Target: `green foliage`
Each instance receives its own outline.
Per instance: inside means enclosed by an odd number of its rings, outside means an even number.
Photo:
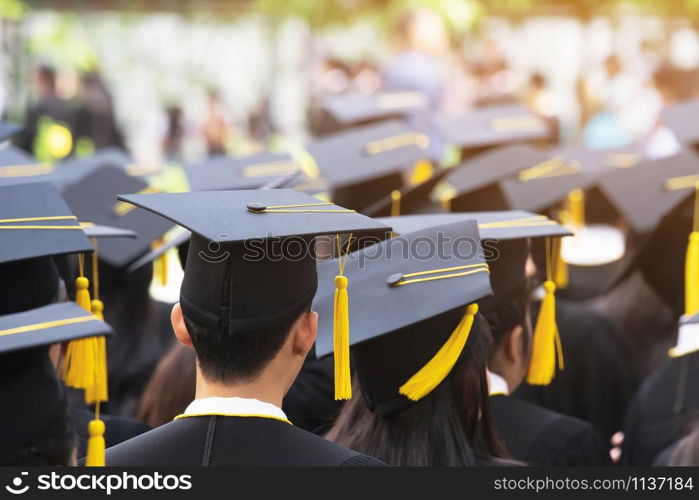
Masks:
[[[25,3],[21,0],[0,0],[0,18],[13,21],[17,21],[21,19],[26,14],[28,9]]]
[[[60,14],[55,22],[41,25],[41,29],[37,29],[30,32],[27,42],[29,53],[37,56],[41,59],[45,59],[59,67],[70,68],[83,72],[93,70],[97,67],[98,56],[81,27],[82,18],[72,14]]]

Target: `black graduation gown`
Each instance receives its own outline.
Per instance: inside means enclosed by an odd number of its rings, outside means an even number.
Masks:
[[[105,443],[107,447],[111,447],[144,433],[150,430],[150,427],[141,421],[129,418],[112,416],[103,414],[100,418],[105,424]],[[86,454],[86,450],[88,438],[87,428],[90,421],[94,419],[94,413],[86,408],[71,406],[69,410],[70,418],[76,435],[77,457],[84,457]]]
[[[663,450],[691,431],[693,423],[699,419],[699,351],[677,358],[670,358],[646,379],[638,391],[627,413],[624,429],[625,437],[622,450],[622,464],[643,466],[650,465]]]
[[[348,449],[280,420],[262,417],[237,417],[205,415],[181,418],[106,450],[106,464],[110,466],[383,466],[382,462]]]
[[[534,465],[555,466],[579,466],[610,465],[609,449],[600,433],[589,423],[579,419],[570,417],[545,409],[511,396],[495,395],[490,398],[493,417],[497,433],[507,449],[514,458]]]
[[[557,322],[562,342],[565,367],[563,371],[559,371],[551,384],[545,387],[522,384],[516,392],[516,396],[542,407],[589,422],[602,432],[606,440],[622,428],[625,410],[636,388],[636,377],[628,348],[622,336],[608,319],[584,304],[556,299]]]
[[[308,356],[299,375],[285,397],[283,403],[283,411],[294,425],[313,433],[321,435],[331,427],[342,406],[342,402],[334,400],[334,363],[332,357],[327,357],[321,360],[313,359]]]

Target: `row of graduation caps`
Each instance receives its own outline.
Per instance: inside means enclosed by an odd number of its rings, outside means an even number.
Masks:
[[[165,249],[187,242],[190,232],[175,238],[149,253],[152,242],[162,237],[176,223],[209,240],[219,240],[224,233],[226,242],[254,237],[325,234],[343,232],[387,231],[390,226],[399,234],[439,224],[475,219],[481,228],[480,237],[498,239],[564,236],[570,232],[528,211],[569,214],[565,222],[578,232],[585,226],[585,205],[581,193],[600,194],[612,213],[605,216],[623,217],[633,233],[647,237],[661,219],[694,193],[699,174],[699,161],[690,148],[666,159],[645,161],[635,150],[597,151],[546,151],[525,143],[546,138],[546,126],[521,107],[492,108],[464,119],[469,123],[479,122],[481,129],[471,134],[456,125],[456,117],[449,117],[453,137],[480,137],[476,144],[458,140],[466,159],[460,166],[448,169],[431,166],[429,175],[412,185],[404,180],[414,174],[416,164],[425,169],[425,150],[430,140],[402,121],[389,120],[360,126],[316,140],[306,147],[304,156],[265,154],[243,159],[219,158],[184,168],[194,191],[292,187],[317,195],[330,189],[334,202],[373,217],[431,213],[425,217],[384,218],[382,227],[360,220],[350,225],[319,222],[317,227],[271,226],[231,216],[222,221],[219,206],[199,193],[184,193],[165,198],[163,207],[144,194],[155,191],[122,153],[105,152],[86,159],[53,166],[8,161],[8,157],[30,159],[10,146],[0,153],[4,158],[0,178],[3,194],[3,227],[14,226],[0,252],[0,264],[49,255],[90,252],[99,237],[99,257],[114,266],[136,268],[159,257]],[[109,327],[100,321],[99,299],[90,303],[84,285],[77,285],[76,301],[94,314],[79,312],[72,303],[53,305],[0,319],[0,330],[22,334],[1,336],[0,353],[77,338],[84,341],[109,332]],[[86,389],[89,404],[106,398],[106,379],[86,384],[77,368],[66,382]],[[18,227],[25,223],[35,227],[62,225],[82,227],[80,231],[35,231]],[[97,445],[92,447],[93,463],[99,463],[99,425],[92,425]],[[584,260],[583,265],[610,263],[609,255]],[[38,335],[41,330],[26,329],[26,325],[45,325],[51,333]],[[320,340],[319,354],[330,353]],[[137,194],[117,201],[117,194]],[[96,340],[91,349],[104,350]],[[135,203],[150,211],[134,210]],[[566,209],[555,212],[563,201]],[[221,220],[218,227],[210,220]]]

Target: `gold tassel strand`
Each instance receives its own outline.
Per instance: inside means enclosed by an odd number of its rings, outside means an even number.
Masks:
[[[344,256],[341,249],[340,236],[336,235],[337,246],[338,250],[339,274],[335,278],[334,311],[334,369],[335,391],[335,400],[346,400],[351,399],[352,395],[350,361],[350,347],[349,337],[350,333],[349,319],[348,280],[344,273],[344,268],[346,261],[346,255],[349,251],[351,239],[351,234],[347,243],[347,250]]]
[[[688,316],[699,312],[699,182],[695,184],[693,223],[693,229],[689,236],[685,262],[685,312]]]
[[[471,304],[466,309],[466,313],[446,342],[434,356],[417,372],[399,388],[399,393],[413,401],[417,401],[429,394],[446,378],[458,360],[470,335],[475,316],[479,310],[477,304]]]
[[[546,245],[546,270],[547,280],[544,284],[545,295],[542,301],[533,337],[531,358],[527,378],[527,382],[532,385],[549,385],[555,376],[557,360],[560,370],[564,368],[561,342],[556,322],[556,315],[555,294],[556,286],[552,278],[553,271],[552,266],[554,248],[551,241],[547,238]]]

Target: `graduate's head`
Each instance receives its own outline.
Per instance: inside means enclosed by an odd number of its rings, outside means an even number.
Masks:
[[[498,452],[490,421],[486,369],[490,347],[490,335],[486,324],[478,314],[478,303],[490,293],[489,272],[482,253],[475,221],[465,220],[404,234],[354,253],[345,267],[345,272],[357,293],[352,296],[349,321],[352,326],[352,359],[356,377],[351,400],[346,404],[330,436],[344,445],[369,453],[395,465],[472,465],[474,449],[490,454]],[[321,314],[319,336],[315,351],[320,356],[335,351],[331,329],[332,318],[323,313],[331,309],[335,298],[333,288],[322,286],[315,304]],[[319,265],[320,283],[336,271],[336,261]]]
[[[175,333],[180,341],[195,348],[201,377],[211,382],[231,385],[274,374],[270,379],[288,390],[315,340],[317,319],[310,308],[318,283],[316,267],[316,236],[339,233],[360,233],[389,228],[357,213],[310,197],[294,190],[267,189],[122,196],[123,200],[165,216],[192,231],[180,295],[180,303],[173,309],[172,320]]]
[[[529,311],[529,302],[533,279],[528,270],[532,267],[532,261],[529,256],[529,243],[527,239],[499,241],[495,246],[495,255],[490,261],[491,279],[494,295],[483,302],[481,310],[491,329],[493,340],[493,346],[489,364],[490,370],[502,376],[507,380],[510,390],[514,390],[522,381],[527,371],[530,358],[531,336],[531,323]]]

